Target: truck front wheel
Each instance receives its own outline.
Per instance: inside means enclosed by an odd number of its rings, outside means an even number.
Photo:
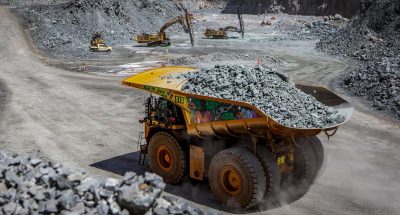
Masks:
[[[280,188],[281,181],[281,177],[280,170],[275,160],[275,156],[263,145],[257,145],[256,151],[256,155],[260,162],[261,162],[266,178],[266,189],[264,198],[269,199],[273,199],[278,192]]]
[[[165,132],[158,132],[150,139],[148,151],[149,155],[149,162],[151,170],[155,173],[163,177],[164,181],[171,184],[177,184],[181,182],[186,170],[186,165],[187,165],[185,153],[175,137]]]
[[[314,153],[316,160],[316,175],[315,179],[317,179],[322,173],[323,167],[325,164],[325,155],[323,146],[319,138],[315,136],[308,138],[308,142],[310,145]]]
[[[295,141],[296,141],[296,146],[294,156],[294,168],[292,173],[288,177],[283,180],[283,186],[289,185],[293,185],[296,187],[301,188],[305,190],[309,188],[314,181],[316,176],[317,170],[317,161],[316,156],[309,142],[308,141],[307,137],[297,137]]]
[[[208,171],[210,187],[216,199],[223,204],[233,208],[248,208],[253,206],[263,199],[266,188],[266,180],[263,168],[256,156],[246,149],[237,147],[239,148],[230,148],[222,151],[215,155],[211,161],[210,166]]]

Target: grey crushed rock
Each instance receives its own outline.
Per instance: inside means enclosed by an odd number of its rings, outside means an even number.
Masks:
[[[284,74],[269,70],[259,66],[252,68],[237,66],[224,66],[218,65],[211,69],[203,69],[188,73],[181,74],[173,78],[183,78],[187,80],[181,89],[186,92],[213,97],[228,99],[250,103],[258,108],[278,122],[286,126],[300,128],[320,128],[335,125],[344,121],[345,117],[341,115],[336,111],[320,103],[313,97],[296,88],[288,79]],[[172,78],[170,75],[165,78]]]
[[[145,214],[152,210],[160,211],[159,199],[163,199],[164,203],[162,207],[166,210],[175,212],[178,214],[186,214],[190,211],[200,211],[203,215],[205,212],[191,207],[175,206],[183,203],[173,203],[177,200],[167,200],[162,194],[166,186],[161,177],[155,174],[149,173],[139,176],[131,172],[127,172],[122,180],[110,178],[104,179],[91,177],[82,172],[72,171],[55,162],[47,162],[41,159],[35,153],[22,155],[10,154],[0,149],[0,214],[67,214],[71,215],[86,214]],[[35,177],[31,178],[29,174],[33,172]],[[31,165],[32,159],[36,165]],[[9,162],[12,161],[18,160],[21,162]]]
[[[374,109],[390,112],[400,120],[400,104],[396,98],[400,91],[400,1],[396,0],[384,0],[380,1],[368,0],[363,0],[361,3],[361,9],[349,22],[347,26],[334,33],[325,35],[317,45],[318,49],[333,55],[344,56],[356,60],[361,64],[361,68],[355,70],[346,75],[341,79],[339,84],[352,93],[363,98],[367,101],[371,103]]]

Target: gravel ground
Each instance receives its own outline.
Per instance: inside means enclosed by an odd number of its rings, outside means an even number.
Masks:
[[[400,69],[399,65],[400,59],[400,1],[392,0],[373,1],[369,0],[365,0],[362,4],[361,10],[349,23],[346,27],[332,34],[326,35],[317,46],[318,49],[334,55],[349,57],[361,61],[365,65],[361,68],[352,72],[342,79],[340,84],[354,94],[361,96],[371,102],[375,109],[388,111],[392,113],[400,119],[400,105],[398,101],[400,98],[398,97],[400,90]]]
[[[39,158],[37,153],[33,153],[20,155],[7,153],[0,150],[0,212],[5,215],[34,214],[97,214],[101,215],[114,214],[122,215],[151,213],[156,214],[205,214],[202,210],[188,206],[184,201],[161,195],[166,186],[161,177],[151,173],[146,173],[142,176],[132,172],[126,172],[122,180],[114,178],[101,179],[88,176],[85,172],[75,171],[71,171],[58,163],[52,162],[47,162]]]
[[[289,127],[306,128],[321,128],[338,124],[344,121],[345,118],[332,109],[323,105],[313,97],[296,88],[288,79],[284,74],[272,71],[259,66],[252,68],[248,68],[240,66],[220,66],[218,65],[211,69],[203,69],[198,71],[180,75],[178,78],[184,78],[188,80],[182,88],[186,92],[220,98],[231,99],[239,101],[247,102],[254,105],[280,123]]]

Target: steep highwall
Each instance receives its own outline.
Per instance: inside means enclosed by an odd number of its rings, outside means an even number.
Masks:
[[[360,0],[228,0],[227,5],[225,9],[225,13],[236,13],[236,6],[238,2],[242,1],[242,12],[248,14],[261,14],[265,12],[273,13],[278,12],[282,12],[290,14],[307,15],[331,15],[340,14],[345,17],[350,18],[359,10],[360,6]]]

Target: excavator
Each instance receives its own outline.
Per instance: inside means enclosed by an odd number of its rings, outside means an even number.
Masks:
[[[182,27],[184,31],[185,32],[190,34],[190,39],[193,46],[193,34],[191,26],[191,20],[193,17],[193,15],[185,10],[185,16],[181,15],[169,21],[163,25],[160,29],[158,33],[154,34],[147,34],[145,33],[135,36],[134,40],[138,43],[141,44],[145,43],[148,47],[161,46],[165,47],[171,45],[170,40],[167,36],[165,30],[174,25],[175,24],[179,23]]]
[[[234,26],[228,26],[224,28],[219,28],[218,30],[207,28],[204,34],[206,38],[219,39],[228,39],[229,37],[227,35],[228,32],[234,32],[241,33],[241,30],[238,28]]]
[[[229,31],[234,32],[241,33],[242,38],[244,38],[245,29],[244,28],[244,24],[242,16],[239,5],[237,5],[237,13],[239,21],[240,28],[239,28],[232,26],[228,26],[224,28],[220,28],[217,30],[218,29],[207,28],[205,31],[204,36],[209,39],[229,39],[228,35],[227,35]]]

